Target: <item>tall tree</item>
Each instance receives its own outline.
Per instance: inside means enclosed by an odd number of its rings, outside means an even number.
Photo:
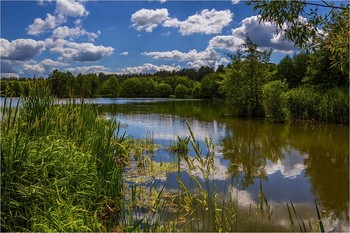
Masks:
[[[267,51],[261,51],[257,49],[257,45],[253,43],[248,36],[245,41],[244,48],[231,56],[232,60],[232,64],[226,68],[226,72],[222,75],[224,79],[223,83],[223,87],[228,105],[239,115],[251,117],[256,116],[263,116],[262,95],[262,87],[270,77],[272,74],[269,70],[269,59],[271,54],[271,50]]]

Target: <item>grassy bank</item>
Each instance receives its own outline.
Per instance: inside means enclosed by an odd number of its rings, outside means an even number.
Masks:
[[[2,108],[1,129],[1,231],[107,231],[118,222],[123,204],[123,183],[122,174],[126,148],[124,146],[125,137],[118,134],[119,126],[116,122],[100,118],[92,106],[70,102],[65,105],[56,105],[47,88],[41,83],[36,83],[36,87],[31,90],[29,97],[21,99],[21,103],[15,108],[8,108],[6,102],[12,100],[7,98]]]

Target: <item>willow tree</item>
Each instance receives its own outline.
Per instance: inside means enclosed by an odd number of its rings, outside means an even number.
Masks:
[[[330,69],[336,69],[343,73],[347,77],[349,74],[349,36],[350,38],[349,9],[350,5],[348,1],[339,1],[335,2],[322,0],[317,2],[313,1],[299,0],[291,0],[269,1],[267,0],[250,0],[247,4],[252,6],[259,16],[261,21],[274,22],[276,25],[276,32],[283,35],[287,38],[294,42],[295,45],[301,49],[324,50],[329,51]]]

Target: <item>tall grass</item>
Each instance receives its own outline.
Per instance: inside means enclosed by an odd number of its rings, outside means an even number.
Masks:
[[[289,91],[285,94],[286,102],[290,115],[290,121],[301,120],[305,120],[322,121],[326,122],[348,124],[349,122],[349,90],[347,89],[335,88],[325,91],[316,90],[311,88],[301,87],[302,88],[293,89]]]
[[[126,154],[125,135],[119,135],[119,125],[115,122],[100,118],[95,107],[81,103],[70,101],[65,105],[57,105],[51,95],[48,87],[42,82],[36,82],[26,98],[21,98],[21,102],[15,109],[8,107],[6,99],[2,108],[1,127],[1,223],[2,231],[105,231],[118,224],[121,210],[124,204],[123,189],[124,185],[122,177],[123,165],[115,162],[123,160]]]

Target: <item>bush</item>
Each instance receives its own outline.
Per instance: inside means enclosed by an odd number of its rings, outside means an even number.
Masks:
[[[175,96],[178,98],[184,98],[187,94],[188,90],[184,85],[180,84],[178,84],[175,89]]]
[[[288,118],[289,113],[287,108],[286,107],[286,102],[284,94],[286,92],[287,88],[287,84],[283,81],[277,80],[278,81],[273,81],[268,83],[263,86],[263,104],[266,117],[266,118],[275,122],[283,122],[287,120]]]
[[[322,121],[336,123],[341,123],[348,124],[349,120],[349,93],[347,89],[337,88],[330,89],[325,92],[318,91],[311,88],[303,87],[288,91],[286,94],[287,107],[290,113],[290,120],[309,120]]]
[[[323,96],[322,94],[322,98],[319,102],[320,118],[320,120],[335,123],[339,123],[348,124],[349,122],[349,93],[348,89],[337,88],[333,88],[331,89],[326,91],[326,92]]]
[[[157,96],[162,98],[166,98],[170,96],[173,92],[173,91],[170,85],[169,84],[161,83],[157,86],[156,90],[157,88]]]
[[[287,107],[290,113],[290,120],[294,121],[297,120],[319,120],[320,117],[319,112],[317,105],[321,98],[320,99],[321,96],[311,88],[306,87],[303,87],[299,88],[293,89],[287,92],[286,95]]]

